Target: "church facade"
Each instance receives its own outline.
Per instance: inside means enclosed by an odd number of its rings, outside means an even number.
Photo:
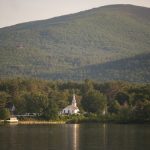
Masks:
[[[72,104],[70,105],[69,105],[62,110],[61,114],[67,115],[71,115],[79,113],[79,108],[77,106],[76,97],[75,99],[75,94],[73,94]]]

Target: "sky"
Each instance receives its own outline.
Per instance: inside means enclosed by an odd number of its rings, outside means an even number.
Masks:
[[[67,14],[69,14],[89,9],[106,5],[117,4],[130,4],[148,7],[150,7],[150,0],[0,0],[0,28],[24,22],[28,22],[29,21],[46,19],[50,18]]]

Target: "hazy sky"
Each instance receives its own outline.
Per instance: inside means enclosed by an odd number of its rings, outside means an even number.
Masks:
[[[66,14],[68,14],[81,11],[81,10],[85,10],[90,9],[95,7],[99,7],[104,5],[117,4],[131,4],[143,6],[150,7],[150,0],[0,0],[0,27],[8,26],[11,25],[19,23],[24,22],[35,20],[45,19]]]

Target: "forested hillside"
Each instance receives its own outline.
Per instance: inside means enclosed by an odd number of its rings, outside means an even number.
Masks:
[[[70,79],[78,80],[87,78],[95,80],[101,80],[105,81],[116,80],[128,81],[133,82],[149,82],[150,80],[150,54],[144,54],[146,55],[141,55],[129,58],[121,59],[122,60],[113,61],[101,64],[91,65],[75,69],[70,70],[67,72],[59,74],[61,73],[59,73],[51,76],[52,79],[55,79],[60,78],[65,80]]]
[[[136,82],[149,82],[150,71],[149,67],[150,63],[149,59],[150,47],[150,8],[127,5],[114,5],[110,6],[106,6],[78,13],[46,20],[30,22],[0,29],[0,77],[17,76],[21,76],[38,77],[46,79],[68,79],[79,80],[87,78],[91,78],[99,80],[124,80]]]

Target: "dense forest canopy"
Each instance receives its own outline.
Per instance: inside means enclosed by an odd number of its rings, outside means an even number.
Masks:
[[[16,79],[10,79],[0,80],[0,118],[5,118],[9,112],[8,111],[8,107],[10,103],[14,104],[16,108],[15,113],[16,114],[34,113],[41,114],[42,118],[49,119],[55,119],[58,117],[58,113],[66,106],[71,103],[73,91],[76,93],[76,97],[78,106],[80,110],[80,114],[85,114],[85,113],[89,114],[102,115],[103,110],[107,111],[107,115],[115,116],[120,119],[137,121],[135,120],[145,121],[150,119],[150,84],[136,84],[125,82],[115,81],[109,82],[105,82],[101,83],[86,79],[85,81],[81,82],[70,81],[66,82],[60,80],[56,81],[51,81],[32,79],[14,78]]]
[[[51,19],[31,22],[20,24],[13,26],[0,29],[0,76],[3,77],[17,76],[28,77],[36,77],[44,79],[83,80],[87,78],[99,80],[99,81],[122,80],[134,82],[150,82],[150,40],[150,8],[128,5],[113,5],[111,6],[106,6],[74,14],[59,17]]]

